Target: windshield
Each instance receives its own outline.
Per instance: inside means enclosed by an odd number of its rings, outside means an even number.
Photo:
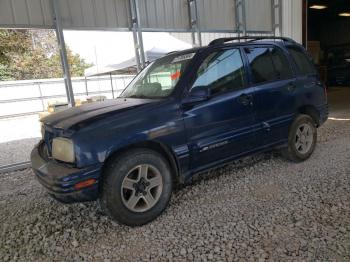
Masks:
[[[123,92],[120,97],[127,98],[161,98],[169,96],[171,94],[189,62],[196,53],[186,53],[188,54],[176,55],[170,55],[159,59],[149,65],[139,74],[132,81]]]

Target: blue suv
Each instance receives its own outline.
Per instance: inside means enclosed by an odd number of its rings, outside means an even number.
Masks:
[[[42,120],[42,140],[31,152],[32,167],[39,181],[53,197],[63,202],[98,200],[103,210],[118,222],[132,226],[142,225],[156,218],[167,207],[175,184],[189,182],[194,174],[216,167],[241,157],[277,148],[289,159],[296,162],[306,160],[314,150],[317,138],[317,128],[327,120],[328,112],[326,88],[320,81],[318,74],[304,48],[289,38],[263,38],[246,37],[242,38],[225,38],[214,40],[207,46],[169,54],[150,64],[138,74],[117,99],[85,105],[53,114]]]

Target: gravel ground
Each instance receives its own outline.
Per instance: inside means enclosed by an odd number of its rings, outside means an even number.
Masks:
[[[131,228],[117,224],[101,213],[96,203],[64,205],[52,200],[34,178],[31,170],[0,175],[0,256],[2,261],[15,260],[26,261],[89,260],[122,261],[153,260],[216,260],[228,261],[239,260],[265,260],[350,261],[350,121],[329,120],[319,131],[319,142],[313,155],[309,160],[298,164],[287,162],[276,153],[271,153],[248,158],[235,165],[230,165],[207,174],[205,178],[178,190],[174,193],[169,207],[158,219],[147,225],[137,228]]]

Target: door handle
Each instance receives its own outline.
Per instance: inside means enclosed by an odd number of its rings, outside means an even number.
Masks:
[[[253,103],[252,95],[244,94],[240,95],[238,98],[238,102],[245,106],[252,105]]]
[[[322,82],[320,81],[314,81],[310,83],[312,84],[310,85],[316,86],[314,85],[321,86],[322,86]]]

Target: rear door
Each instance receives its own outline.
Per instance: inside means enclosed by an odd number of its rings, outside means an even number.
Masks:
[[[274,144],[280,143],[286,140],[288,135],[288,130],[294,116],[295,102],[295,82],[296,80],[289,61],[283,50],[276,46],[255,46],[244,49],[248,60],[250,71],[250,84],[256,88],[254,95],[254,106],[256,113],[256,119],[260,124],[257,132],[258,142],[261,147],[270,146]]]
[[[188,108],[184,108],[183,112],[188,142],[192,157],[191,162],[192,169],[196,170],[204,168],[214,163],[226,160],[251,150],[255,143],[255,138],[253,100],[252,100],[254,88],[246,88],[246,75],[240,48],[231,48],[229,49],[216,51],[212,52],[205,57],[196,73],[195,79],[191,88],[197,87],[202,87],[210,88],[211,92],[211,96],[209,100],[198,103]]]
[[[317,71],[311,60],[303,48],[295,45],[286,46],[295,64],[295,70],[297,75],[296,82],[296,96],[298,107],[305,106],[314,106],[318,110],[324,110],[327,103],[327,101],[324,90],[324,87],[320,79]]]

